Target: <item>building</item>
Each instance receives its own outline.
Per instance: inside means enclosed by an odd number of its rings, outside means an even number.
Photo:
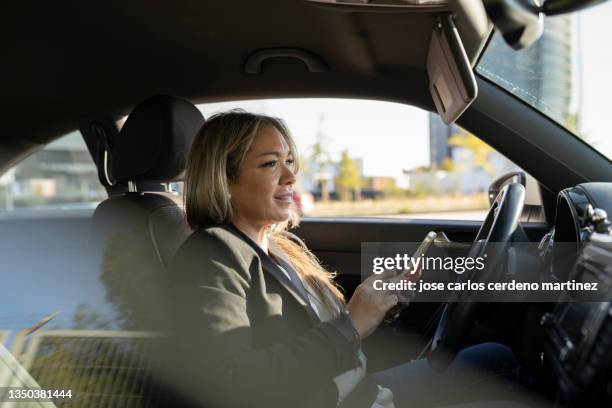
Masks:
[[[492,151],[486,159],[490,166],[489,172],[475,164],[473,153],[465,147],[454,146],[449,143],[451,137],[464,131],[457,126],[444,124],[437,114],[429,113],[430,147],[430,170],[418,169],[406,172],[408,187],[414,190],[424,189],[434,194],[454,193],[467,194],[473,194],[486,191],[495,177],[519,169],[515,165],[498,152]],[[454,171],[448,171],[442,163],[446,160],[453,165]]]
[[[28,157],[16,166],[10,170],[10,177],[2,187],[2,200],[1,207],[8,210],[21,207],[42,207],[51,208],[59,206],[64,207],[68,205],[73,207],[94,208],[95,204],[106,198],[107,194],[98,179],[98,173],[90,154],[79,132],[73,132],[58,139]]]
[[[492,79],[501,86],[530,104],[554,120],[565,125],[575,113],[575,107],[573,103],[573,93],[575,74],[574,70],[575,66],[573,43],[576,27],[574,23],[576,17],[572,15],[563,15],[545,19],[544,31],[540,39],[529,47],[519,51],[509,50],[500,34],[494,36],[478,67],[478,72]]]
[[[454,125],[446,125],[437,114],[429,112],[430,158],[430,166],[439,168],[445,158],[451,158],[452,149],[448,142],[449,138],[454,134],[459,132],[460,129]]]

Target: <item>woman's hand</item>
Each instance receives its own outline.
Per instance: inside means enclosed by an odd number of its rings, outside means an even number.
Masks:
[[[377,279],[387,281],[395,276],[395,271],[387,271],[381,274],[372,275],[357,287],[346,308],[353,324],[362,339],[370,335],[379,325],[389,310],[398,303],[398,296],[394,292],[385,290],[375,290],[373,286],[373,281]]]

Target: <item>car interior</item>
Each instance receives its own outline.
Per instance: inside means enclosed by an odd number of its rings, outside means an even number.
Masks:
[[[180,402],[153,358],[156,334],[167,330],[168,319],[164,293],[173,256],[192,232],[185,222],[183,196],[172,186],[183,179],[186,153],[206,118],[195,105],[215,102],[281,98],[345,98],[394,102],[431,112],[446,123],[456,123],[514,162],[524,173],[503,175],[489,187],[489,208],[485,221],[362,217],[304,217],[293,232],[336,277],[348,299],[362,280],[362,242],[420,242],[430,230],[445,234],[445,243],[466,252],[483,238],[492,242],[521,241],[538,245],[537,269],[557,278],[591,279],[608,291],[612,278],[612,232],[607,214],[612,214],[612,161],[563,126],[476,71],[479,60],[497,32],[515,49],[534,42],[548,15],[570,13],[590,2],[554,2],[536,12],[517,1],[445,0],[299,0],[143,2],[60,2],[6,4],[2,14],[4,61],[2,81],[3,130],[0,140],[0,173],[4,173],[65,134],[80,131],[106,196],[94,208],[0,213],[0,246],[2,255],[0,301],[0,387],[37,387],[75,390],[76,400],[39,406],[174,406]],[[505,343],[538,381],[523,402],[528,406],[610,406],[612,402],[612,302],[576,302],[569,297],[553,302],[476,303],[414,302],[393,323],[383,324],[364,346],[375,370],[419,358],[428,358],[432,366],[443,371],[462,347],[485,342]],[[595,247],[568,261],[555,246],[556,242]],[[508,271],[507,258],[500,256],[499,269]]]

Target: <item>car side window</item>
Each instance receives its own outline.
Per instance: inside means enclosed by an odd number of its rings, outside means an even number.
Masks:
[[[300,158],[300,167],[294,202],[305,217],[383,217],[461,220],[483,220],[489,207],[488,188],[492,181],[507,173],[521,169],[480,139],[459,127],[445,125],[437,115],[408,105],[380,101],[341,99],[277,99],[273,100],[241,101],[199,105],[206,118],[219,111],[238,108],[279,117],[285,120],[296,141]]]
[[[0,212],[75,209],[94,209],[98,203],[107,197],[107,193],[98,180],[97,170],[84,141],[79,131],[74,131],[59,138],[29,156],[3,174],[0,178]]]
[[[0,288],[0,399],[3,387],[23,387],[46,390],[58,390],[53,399],[56,406],[103,407],[122,406],[139,407],[160,405],[156,385],[149,377],[155,351],[162,335],[149,324],[151,315],[158,316],[149,304],[160,304],[148,289],[153,287],[150,276],[137,273],[119,275],[127,258],[115,255],[117,244],[107,247],[91,244],[99,231],[92,226],[92,214],[97,204],[108,196],[98,180],[96,167],[79,132],[73,132],[63,136],[27,157],[2,176],[0,218],[0,251],[2,284]],[[133,318],[144,314],[146,322]],[[36,405],[55,406],[50,401]],[[123,243],[121,235],[115,242]]]

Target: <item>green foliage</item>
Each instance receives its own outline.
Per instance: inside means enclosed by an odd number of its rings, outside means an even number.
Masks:
[[[336,185],[343,195],[346,197],[350,191],[360,189],[361,185],[361,177],[359,173],[359,170],[354,160],[351,159],[347,150],[343,150],[341,160],[339,166],[339,174],[336,181]]]
[[[455,164],[451,158],[447,157],[445,158],[444,158],[440,165],[440,170],[443,170],[449,172],[453,172],[455,169]]]
[[[419,181],[415,182],[414,182],[410,189],[410,195],[416,197],[424,197],[428,196],[433,195],[434,191],[431,185],[425,182]]]
[[[406,197],[409,193],[405,190],[400,188],[395,185],[393,185],[386,187],[383,191],[383,197],[386,198],[399,198]]]
[[[494,173],[494,169],[492,165],[489,161],[490,154],[494,151],[493,148],[477,137],[465,131],[452,135],[448,140],[449,145],[464,148],[471,152],[472,156],[473,165],[482,168],[486,173],[491,175]]]
[[[572,113],[567,115],[565,119],[565,123],[564,124],[566,128],[576,135],[580,136],[580,117],[579,113]]]
[[[89,305],[82,303],[77,306],[77,307],[72,319],[72,324],[74,329],[79,329],[83,330],[87,329],[108,330],[112,329],[112,322],[103,318],[101,314],[91,309]]]
[[[141,408],[151,402],[152,389],[145,386],[147,382],[144,369],[147,365],[150,357],[147,353],[146,343],[121,338],[76,337],[48,337],[42,341],[29,371],[43,389],[71,389],[74,400],[65,406],[84,408],[118,406]]]

